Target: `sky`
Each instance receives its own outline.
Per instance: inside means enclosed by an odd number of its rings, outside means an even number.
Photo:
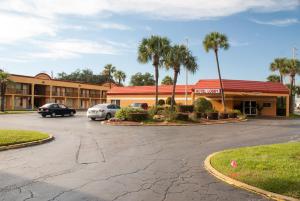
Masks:
[[[220,51],[220,62],[222,77],[228,79],[265,80],[270,73],[269,68],[270,63],[277,57],[292,57],[292,47],[299,48],[296,57],[300,59],[300,0],[183,0],[26,0],[0,0],[0,67],[13,74],[34,75],[41,72],[54,73],[54,75],[63,71],[69,73],[77,69],[90,68],[96,73],[101,72],[104,65],[110,63],[127,74],[127,84],[131,75],[140,72],[155,72],[151,64],[140,64],[137,60],[137,49],[141,40],[152,35],[159,35],[168,37],[173,44],[185,44],[188,39],[188,45],[196,59],[200,69],[193,75],[189,73],[189,83],[194,83],[201,79],[212,79],[217,78],[217,69],[213,52],[205,53],[202,42],[206,34],[215,31],[226,34],[229,40],[230,48],[225,51]],[[162,69],[160,73],[160,80],[166,75],[173,76],[173,72]],[[183,70],[179,77],[178,83],[185,84],[185,73]]]

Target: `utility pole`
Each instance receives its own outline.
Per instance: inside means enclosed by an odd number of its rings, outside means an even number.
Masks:
[[[291,107],[290,109],[293,114],[294,112],[295,96],[294,92],[293,94],[293,89],[291,88],[290,90],[292,91],[291,95],[290,99],[291,97],[291,103],[290,107]],[[295,66],[296,64],[296,53],[297,55],[296,51],[299,50],[295,47],[293,47],[292,50],[293,58],[293,62]],[[293,78],[292,82],[292,86],[296,87],[294,86],[296,86],[295,83],[296,85],[295,80],[295,78]]]
[[[185,105],[187,105],[188,101],[188,71],[186,67],[186,76],[185,91]],[[188,50],[188,41],[189,43],[188,38],[184,39],[186,40],[186,47]]]

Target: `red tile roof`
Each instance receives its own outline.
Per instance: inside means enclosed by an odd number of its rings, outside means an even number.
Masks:
[[[231,80],[223,79],[222,81],[225,93],[226,92],[253,92],[270,93],[274,93],[287,94],[289,93],[289,89],[287,87],[280,83],[268,82],[258,81],[238,80]],[[194,89],[218,89],[220,88],[220,84],[218,79],[215,79],[211,80],[201,80],[196,83]]]
[[[154,94],[155,92],[155,86],[129,86],[127,87],[115,87],[108,91],[108,95],[114,95],[131,94],[129,95],[140,94]],[[172,92],[172,85],[163,85],[159,86],[159,94],[171,94]],[[176,88],[176,94],[185,94],[185,85],[177,85]],[[188,85],[188,94],[190,94],[195,85]]]
[[[287,94],[289,93],[289,89],[281,83],[267,82],[258,81],[236,80],[230,80],[224,79],[222,80],[225,92],[251,92],[272,93]],[[155,86],[129,86],[127,87],[115,87],[108,91],[108,95],[146,95],[155,93]],[[195,85],[188,85],[188,91],[189,95],[194,89],[220,89],[219,79],[211,79],[209,80],[202,80],[198,81]],[[172,85],[163,85],[159,87],[159,94],[172,94]],[[176,94],[185,94],[185,85],[177,85],[176,90]]]

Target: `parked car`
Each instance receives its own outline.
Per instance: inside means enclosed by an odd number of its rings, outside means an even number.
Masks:
[[[44,105],[40,107],[39,106],[38,112],[42,117],[46,117],[47,115],[51,115],[49,116],[54,117],[58,115],[61,116],[66,116],[64,115],[73,116],[75,113],[76,115],[76,110],[68,107],[62,104],[52,103],[48,103]]]
[[[148,104],[146,103],[132,103],[130,106],[130,107],[139,109],[148,110]]]
[[[87,110],[87,117],[91,119],[92,120],[101,119],[105,119],[107,120],[115,116],[116,111],[120,109],[120,106],[119,106],[115,104],[99,104],[92,107]]]

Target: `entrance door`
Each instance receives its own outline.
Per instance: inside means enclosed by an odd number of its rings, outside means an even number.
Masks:
[[[243,113],[246,115],[252,116],[257,115],[257,105],[256,101],[244,101],[243,104]]]

